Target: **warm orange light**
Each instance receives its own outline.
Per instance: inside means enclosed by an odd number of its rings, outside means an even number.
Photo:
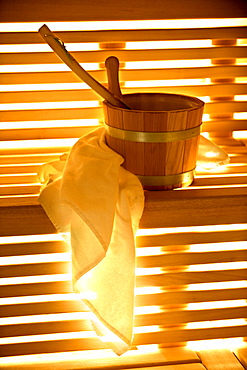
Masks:
[[[183,28],[201,28],[224,27],[247,26],[246,18],[234,18],[210,19],[177,19],[169,20],[165,19],[161,20],[143,20],[121,21],[101,21],[69,22],[46,22],[47,26],[54,32],[61,31],[86,31],[127,29],[161,29],[168,28],[166,29]],[[43,22],[13,23],[6,23],[8,22],[0,24],[0,32],[36,32],[43,24]]]
[[[4,65],[0,66],[0,73],[14,73],[33,72],[62,72],[71,71],[71,70],[67,65],[60,63],[62,64],[57,64],[53,63],[55,64],[34,64],[28,65],[30,64],[18,65]],[[81,66],[86,70],[95,70],[99,69],[98,63],[82,63]]]
[[[48,52],[53,52],[49,46],[50,45],[48,45],[44,43],[39,43],[41,44],[15,44],[7,45],[9,44],[1,45],[0,46],[0,52],[3,53],[19,53]],[[66,43],[66,48],[69,52],[80,51],[92,51],[99,50],[99,44],[97,43],[89,43],[85,42],[81,43],[77,42],[79,43]],[[94,65],[98,66],[96,63]]]
[[[210,225],[198,226],[178,227],[166,228],[144,229],[139,229],[137,232],[137,236],[143,236],[160,235],[164,234],[181,233],[192,232],[196,233],[207,232],[231,231],[238,230],[246,230],[247,228],[247,224],[227,224],[225,225]]]
[[[76,119],[72,120],[53,120],[37,121],[5,122],[0,122],[0,130],[1,128],[10,130],[11,129],[19,129],[48,128],[67,127],[65,128],[72,127],[88,127],[88,126],[92,127],[97,126],[100,124],[98,119]],[[0,132],[0,136],[1,135],[1,131]]]
[[[65,102],[50,102],[28,103],[14,103],[0,104],[0,110],[9,110],[7,111],[14,110],[23,110],[44,109],[61,109],[82,108],[92,108],[100,106],[98,101],[67,101]]]
[[[223,282],[202,283],[198,283],[190,284],[186,286],[186,290],[191,291],[197,291],[214,290],[231,289],[246,288],[247,286],[247,281],[226,281],[228,282],[223,281]]]
[[[78,139],[79,138],[67,138],[63,139],[44,139],[28,140],[24,140],[2,141],[1,143],[0,152],[5,152],[8,148],[8,150],[15,149],[21,149],[42,148],[67,148],[68,151],[72,144],[73,146]]]
[[[125,65],[125,69],[141,69],[172,68],[177,68],[198,67],[206,67],[211,66],[211,60],[209,59],[190,59],[188,60],[172,60],[144,61],[140,61],[126,62]]]
[[[178,86],[182,86],[199,85],[206,84],[206,79],[173,79],[169,80],[149,80],[131,81],[127,81],[125,82],[123,87],[129,88],[140,87],[138,88],[153,87],[157,87]]]
[[[191,341],[187,343],[187,347],[194,351],[208,350],[223,349],[228,349],[234,351],[234,349],[240,348],[244,346],[246,346],[246,342],[244,342],[244,338],[240,337],[241,338],[236,338],[216,339],[207,340],[195,341]]]

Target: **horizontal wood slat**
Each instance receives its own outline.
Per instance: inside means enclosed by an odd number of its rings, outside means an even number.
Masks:
[[[209,225],[217,225],[219,221],[223,224],[232,224],[232,220],[235,223],[246,223],[246,188],[235,188],[231,189],[228,188],[224,189],[202,189],[203,193],[208,193],[208,198],[204,197],[200,197],[200,190],[192,190],[188,191],[184,198],[177,207],[174,208],[175,199],[169,199],[164,207],[166,195],[163,200],[163,207],[159,208],[159,200],[155,202],[151,195],[147,197],[146,210],[143,215],[140,226],[143,228],[164,227],[192,226]],[[23,208],[21,207],[0,208],[2,220],[0,228],[1,235],[16,235],[39,234],[54,232],[54,228],[48,219],[41,206],[32,206]],[[17,224],[16,230],[13,230],[10,222],[15,220]],[[192,215],[189,219],[184,217],[188,212]],[[235,207],[238,207],[238,213],[235,212]],[[43,222],[43,230],[39,223]]]
[[[92,127],[72,127],[72,124],[71,127],[63,128],[65,127],[53,128],[42,128],[19,129],[15,129],[7,130],[4,129],[0,131],[1,136],[1,140],[11,141],[12,140],[35,140],[40,139],[73,138],[79,138],[86,134],[90,131],[92,131]],[[204,122],[202,128],[202,132],[212,131],[222,133],[226,130],[233,131],[244,130],[247,124],[247,120],[229,120],[229,122],[223,121],[216,121]],[[94,128],[97,129],[96,125]]]
[[[127,0],[123,9],[119,4],[112,0],[107,2],[107,8],[104,4],[100,4],[95,8],[95,3],[83,4],[78,0],[74,0],[70,8],[65,0],[60,1],[56,0],[50,4],[49,8],[46,7],[46,2],[42,0],[36,10],[37,11],[31,13],[33,22],[54,21],[80,21],[107,20],[105,21],[124,19],[122,20],[157,19],[180,19],[203,18],[225,18],[242,17],[246,12],[246,2],[243,0],[237,0],[234,4],[229,0],[218,0],[216,4],[213,0],[208,0],[206,8],[203,0],[188,0],[186,4],[184,2],[180,2],[178,7],[169,6],[170,2],[159,0],[155,0],[152,4],[142,0],[137,8],[133,7],[133,1]],[[11,22],[30,22],[30,0],[24,0],[21,5],[15,0],[11,0],[3,4],[0,21]]]
[[[135,334],[134,344],[138,345],[146,343],[146,344],[161,343],[174,343],[191,341],[198,340],[205,340],[209,338],[226,338],[239,337],[245,336],[246,331],[247,327],[244,325],[240,325],[242,326],[217,328],[197,329],[193,329],[167,330],[163,332],[151,333],[146,333],[145,335],[139,334]]]
[[[107,57],[114,55],[122,62],[133,61],[151,61],[159,60],[157,61],[189,59],[205,59],[228,58],[246,58],[246,46],[210,47],[187,48],[159,49],[153,49],[148,50],[148,44],[147,46],[147,50],[129,50],[125,49],[121,50],[115,49],[92,51],[71,51],[71,53],[79,63],[104,63]],[[51,64],[55,63],[62,64],[61,60],[53,53],[47,52],[39,52],[27,53],[5,53],[1,59],[3,64],[9,65],[36,64]]]
[[[246,65],[233,65],[231,66],[194,67],[182,68],[150,69],[134,70],[122,70],[121,74],[121,78],[125,81],[161,80],[166,79],[183,79],[206,78],[229,78],[246,76]],[[72,72],[68,71],[69,72],[37,72],[15,73],[2,73],[1,78],[2,84],[24,84],[55,83],[62,83],[60,82],[69,83],[80,82],[79,78]],[[107,82],[105,71],[91,71],[90,74],[99,81],[103,82]]]
[[[62,101],[95,100],[96,96],[101,100],[92,90],[80,90],[80,84],[78,84],[78,89],[67,90],[39,91],[9,91],[0,93],[1,103],[32,103],[39,102]],[[216,84],[208,84],[185,86],[165,86],[161,88],[155,87],[151,87],[145,88],[141,87],[135,88],[127,88],[123,86],[122,91],[123,94],[143,92],[178,93],[187,95],[204,96],[208,95],[215,96],[220,96],[239,95],[246,94],[247,87],[246,83],[237,84],[233,83],[225,84]],[[42,88],[42,84],[38,87]]]
[[[103,120],[103,113],[101,108],[78,108],[72,109],[68,108],[68,109],[42,109],[37,110],[35,109],[16,111],[15,110],[3,111],[1,113],[1,121],[5,122],[7,121],[11,122],[24,120],[27,121],[33,121],[39,118],[39,120],[44,120],[48,119],[53,120],[66,119],[70,120],[77,119],[98,119]],[[212,102],[207,104],[204,113],[208,114],[212,114],[218,111],[225,113],[245,112],[247,106],[247,102]],[[21,131],[25,132],[25,128],[20,131],[20,138],[21,136]],[[42,138],[42,131],[40,131],[40,138]],[[78,132],[79,136],[82,133]],[[4,137],[4,130],[3,132],[3,139]],[[44,128],[42,130],[46,132]]]
[[[43,342],[39,341],[32,342],[1,345],[0,349],[2,356],[11,356],[20,354],[43,353],[61,352],[65,350],[73,351],[80,350],[101,349],[105,348],[104,344],[97,338],[81,338],[79,339],[62,339],[53,341],[49,340]],[[242,335],[243,336],[247,326],[238,326],[231,329],[227,327],[214,329],[216,328],[203,329],[197,330],[198,329],[184,330],[168,330],[155,333],[140,334],[136,334],[134,342],[134,345],[140,345],[144,343],[154,344],[155,343],[168,343],[184,342],[190,340],[206,339],[209,337],[218,337],[218,336],[226,338]]]
[[[223,262],[246,261],[247,259],[247,250],[236,250],[232,251],[226,250],[228,251],[202,252],[193,252],[191,253],[187,251],[180,253],[165,252],[165,250],[162,255],[152,256],[138,257],[137,262],[137,267],[144,267],[148,268],[157,267],[176,266],[183,265],[185,266],[197,264],[203,264]]]
[[[115,30],[71,31],[55,31],[56,35],[66,43],[87,42],[113,42],[142,41],[179,40],[217,39],[242,39],[247,38],[247,28],[243,26],[236,27],[225,27],[203,28],[194,28],[164,29],[141,29],[121,30],[113,29]],[[1,34],[1,44],[37,44],[43,42],[38,32],[5,32]]]
[[[102,351],[95,351],[96,356],[92,358],[88,358],[88,352],[84,351],[79,359],[72,360],[71,356],[65,357],[61,365],[61,361],[57,364],[53,359],[49,359],[44,362],[40,360],[35,362],[35,366],[38,370],[44,366],[49,366],[56,370],[66,369],[73,366],[73,369],[80,369],[82,362],[85,369],[90,370],[97,368],[104,370],[108,369],[117,369],[115,368],[123,369],[127,367],[137,366],[139,368],[142,366],[153,366],[164,365],[168,366],[167,370],[171,369],[170,365],[172,366],[172,370],[174,370],[174,366],[182,366],[181,370],[186,370],[183,366],[191,366],[190,370],[198,370],[194,366],[200,362],[199,358],[196,353],[189,349],[184,347],[172,348],[168,349],[162,348],[152,353],[143,353],[142,351],[135,347],[128,352],[125,356],[117,357],[110,353],[106,350]],[[15,363],[18,369],[31,369],[33,364],[25,363],[24,365]],[[64,356],[64,353],[60,355]]]
[[[204,310],[203,312],[197,311],[170,311],[159,314],[151,314],[144,317],[140,316],[136,316],[135,321],[135,327],[153,325],[168,326],[172,323],[187,323],[199,321],[219,320],[241,318],[246,317],[246,309],[243,307],[236,307],[238,308],[224,309]],[[47,334],[71,332],[90,331],[92,330],[92,328],[90,320],[76,319],[78,320],[50,321],[48,327],[46,322],[36,322],[34,317],[34,322],[25,324],[3,325],[0,327],[1,331],[1,338],[8,337]]]

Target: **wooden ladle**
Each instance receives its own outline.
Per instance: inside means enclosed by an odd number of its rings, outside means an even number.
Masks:
[[[91,88],[107,101],[113,105],[118,107],[130,109],[126,103],[119,97],[113,94],[96,80],[87,72],[84,70],[71,54],[67,51],[63,42],[56,35],[52,33],[50,29],[44,24],[39,30],[40,34],[45,41],[54,51],[63,62],[82,80],[88,84]]]

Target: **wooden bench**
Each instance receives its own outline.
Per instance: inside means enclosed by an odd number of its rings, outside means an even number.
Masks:
[[[247,40],[247,7],[245,1],[203,0],[171,1],[167,0],[141,1],[136,4],[131,1],[50,1],[41,0],[37,2],[9,0],[1,2],[0,17],[1,58],[0,189],[1,296],[0,300],[1,322],[0,368],[27,369],[135,369],[198,370],[209,369],[243,369],[247,362],[244,341],[247,331],[246,316],[247,282],[247,199],[247,106],[246,102],[247,90],[246,46]],[[164,192],[145,192],[145,207],[137,238],[137,267],[142,269],[137,277],[135,332],[133,346],[127,354],[117,357],[95,336],[86,312],[81,312],[81,304],[72,291],[70,280],[70,249],[56,231],[37,200],[40,186],[35,176],[41,164],[55,159],[68,150],[77,139],[102,123],[101,99],[64,66],[43,42],[37,30],[45,23],[63,40],[72,53],[96,79],[107,84],[104,62],[108,55],[116,55],[121,62],[120,82],[123,93],[138,92],[164,92],[185,94],[199,97],[206,102],[204,113],[203,132],[230,155],[230,164],[211,170],[197,168],[194,183],[188,188]],[[204,351],[217,346],[216,340],[221,341],[224,350]]]

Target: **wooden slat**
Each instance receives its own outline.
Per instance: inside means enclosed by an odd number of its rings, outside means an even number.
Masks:
[[[153,69],[133,70],[122,70],[122,80],[127,81],[157,80],[170,79],[183,79],[206,78],[219,78],[242,77],[246,75],[246,65],[234,65],[232,66],[222,66],[202,67],[192,68],[194,67],[182,68]],[[69,72],[46,72],[14,73],[2,73],[1,78],[1,84],[24,84],[53,83],[59,83],[63,82],[65,83],[80,82],[79,78],[75,76],[73,72],[67,71]],[[107,82],[105,70],[100,70],[98,71],[94,71],[90,74],[100,82]]]
[[[29,140],[33,139],[70,138],[79,138],[96,128],[96,126],[90,127],[71,127],[68,122],[69,127],[51,128],[43,128],[17,129],[2,129],[0,132],[1,140],[21,140],[25,139]],[[209,122],[204,122],[202,128],[204,132],[226,132],[226,129],[228,132],[242,130],[246,129],[247,121],[245,120],[231,120],[219,121],[214,120]],[[229,111],[231,108],[229,107],[227,102],[221,105],[225,111]],[[214,112],[219,110],[215,107],[211,107],[210,111],[214,110]],[[241,110],[242,105],[237,109]],[[221,107],[218,108],[221,109]],[[49,112],[46,113],[49,114]]]
[[[230,58],[246,58],[246,46],[230,46],[226,47],[181,48],[142,50],[144,49],[132,50],[125,49],[121,50],[114,49],[95,51],[71,52],[78,62],[82,63],[93,62],[103,63],[109,55],[115,55],[121,62],[132,61],[168,60],[195,59],[207,59]],[[31,64],[62,63],[54,53],[32,52],[34,53],[6,53],[2,55],[1,62],[4,65]]]
[[[165,370],[206,370],[206,368],[201,364],[196,364],[192,363],[194,364],[189,364],[173,365],[169,365],[165,367]],[[150,367],[143,367],[139,368],[138,366],[138,370],[150,370]],[[153,369],[155,370],[164,370],[164,367],[162,367],[158,366]],[[133,370],[137,368],[135,368],[128,368],[128,370]],[[127,370],[126,368],[125,370]]]
[[[143,216],[141,220],[140,228],[189,226],[217,224],[226,224],[239,223],[246,223],[246,189],[234,188],[233,189],[191,190],[185,193],[179,192],[171,192],[164,194],[153,193],[149,192],[146,196],[147,200]],[[41,206],[20,207],[0,208],[1,220],[0,231],[0,235],[4,236],[11,235],[19,235],[53,233],[55,229],[52,225]],[[150,239],[148,236],[146,241],[149,245],[159,245],[159,238],[153,235]],[[205,237],[205,242],[213,242],[212,238],[212,234],[216,237],[218,233],[205,233],[201,236]],[[189,241],[197,243],[203,240],[198,237],[197,233],[193,232]],[[177,244],[187,244],[187,242],[183,243],[178,234]],[[243,225],[243,231],[239,235],[246,236],[246,230]],[[165,245],[166,237],[162,234],[162,245]],[[169,238],[173,244],[172,239],[174,235],[169,234]],[[11,227],[14,221],[16,225],[15,230]],[[224,234],[223,237],[216,240],[224,241]],[[184,216],[189,213],[191,218]],[[205,196],[200,197],[202,191]],[[150,241],[155,239],[155,244]],[[186,236],[191,236],[187,232]],[[236,213],[236,207],[239,211]]]
[[[22,316],[33,315],[52,314],[74,312],[81,312],[86,309],[82,304],[80,300],[63,300],[52,302],[28,303],[17,304],[1,305],[0,310],[1,317],[7,317]]]
[[[215,271],[191,272],[167,272],[164,274],[144,276],[137,276],[136,281],[137,287],[152,286],[159,286],[163,287],[167,286],[180,285],[194,284],[201,283],[220,282],[225,281],[233,281],[242,280],[246,279],[246,269],[238,269],[236,270],[232,269],[221,271],[213,270]]]
[[[71,251],[69,246],[66,242],[60,241],[53,241],[51,242],[37,242],[10,244],[1,244],[0,252],[0,256],[3,257],[11,256],[32,255],[36,254],[59,253],[63,253]]]
[[[56,35],[66,43],[74,42],[116,42],[139,41],[180,40],[218,39],[230,39],[247,38],[247,27],[241,26],[236,27],[225,27],[203,28],[195,28],[189,29],[185,28],[173,29],[145,29],[137,30],[133,29],[129,30],[104,30],[96,31],[98,30],[88,31],[56,31]],[[5,32],[0,34],[1,44],[37,44],[42,42],[42,40],[37,32]]]
[[[246,307],[240,307],[217,309],[193,310],[187,310],[183,309],[179,310],[175,308],[171,310],[167,309],[163,306],[163,312],[156,314],[151,314],[135,315],[134,326],[156,325],[169,325],[172,323],[177,323],[175,324],[201,321],[216,320],[225,320],[229,319],[242,318],[246,316]],[[73,313],[86,311],[79,300],[63,301],[22,304],[16,305],[15,304],[9,305],[1,305],[0,309],[1,317],[8,317],[34,315],[69,313]],[[148,302],[152,303],[151,298]],[[34,318],[33,322],[35,322]]]
[[[55,274],[63,274],[64,272],[68,272],[70,269],[70,263],[69,261],[67,262],[55,262],[39,263],[15,265],[2,266],[1,269],[1,277],[6,278],[6,277],[29,276],[46,275]]]
[[[14,129],[10,130],[6,129],[0,130],[1,140],[21,140],[25,139],[29,140],[34,139],[68,138],[79,138],[81,137],[90,131],[92,131],[92,127],[61,127],[59,128],[42,128],[32,129],[34,128],[28,129]]]
[[[107,347],[97,338],[79,338],[75,339],[65,339],[40,341],[21,343],[8,344],[4,345],[0,345],[0,353],[1,357],[2,357],[31,354],[62,352],[67,351],[74,351],[91,350],[104,349]]]
[[[39,193],[40,185],[38,184],[25,184],[25,186],[21,186],[18,184],[16,184],[11,185],[0,187],[0,195],[4,195],[21,194],[37,194]],[[17,190],[18,187],[18,192]]]
[[[239,84],[231,83],[227,84],[223,83],[221,84],[212,84],[208,85],[204,84],[200,85],[182,86],[174,86],[154,87],[144,88],[140,87],[136,88],[130,88],[122,87],[122,94],[144,92],[152,92],[175,93],[198,96],[198,97],[207,95],[212,96],[228,96],[246,94],[247,84],[243,83]],[[65,90],[39,91],[16,91],[0,92],[1,103],[16,103],[58,101],[62,101],[95,100],[96,94],[90,90],[80,90],[80,84],[78,84],[78,90]],[[41,84],[39,88],[43,88]],[[11,90],[11,86],[9,86],[9,90]]]
[[[174,309],[170,311],[166,310],[162,313],[159,314],[139,315],[135,317],[135,326],[156,325],[162,325],[163,327],[171,325],[184,324],[194,322],[198,322],[214,320],[224,320],[242,318],[246,317],[246,307],[235,307],[237,308],[232,308],[205,310],[195,310],[191,311],[183,310],[178,310]]]
[[[237,357],[241,363],[243,365],[246,370],[247,366],[247,347],[242,347],[244,348],[240,348],[235,351],[234,351]]]
[[[33,183],[37,182],[37,173],[33,173],[35,174],[23,174],[14,176],[12,175],[5,175],[1,176],[0,174],[0,183],[1,185],[18,184],[26,184]]]
[[[222,369],[227,370],[245,370],[230,350],[225,349],[223,350],[207,350],[199,351],[198,354],[201,359],[204,366],[209,370],[218,370]],[[224,364],[224,367],[222,367],[222,364]]]
[[[184,304],[196,302],[204,302],[225,300],[242,299],[246,299],[247,295],[247,288],[236,288],[232,289],[217,289],[211,290],[181,291],[173,291],[169,290],[165,293],[159,293],[151,296],[147,295],[138,295],[136,298],[136,304],[139,306],[144,305],[149,305],[151,300],[154,305],[171,305]]]
[[[243,17],[243,14],[246,14],[246,2],[243,0],[237,0],[234,4],[229,0],[218,0],[216,4],[214,0],[208,0],[206,6],[204,0],[188,0],[187,3],[181,2],[178,7],[169,6],[170,2],[159,0],[155,0],[151,3],[141,0],[138,7],[133,7],[133,2],[130,0],[126,0],[125,6],[121,7],[114,1],[108,1],[107,6],[100,4],[96,7],[94,3],[82,3],[78,0],[73,0],[69,8],[66,1],[54,0],[47,9],[46,2],[41,0],[36,11],[30,12],[30,0],[23,0],[21,4],[15,0],[11,0],[3,3],[1,11],[1,21],[10,22],[30,22],[30,16],[33,22],[54,21],[66,21],[117,20],[122,19],[126,20],[131,19],[135,20],[142,19],[171,19],[212,18]]]
[[[170,330],[166,330],[154,333],[136,334],[134,340],[133,344],[136,345],[146,344],[163,343],[174,343],[201,340],[220,338],[227,338],[240,337],[245,336],[247,328],[245,324],[240,326],[232,327],[213,328],[201,329],[190,329]]]
[[[1,298],[12,297],[16,297],[17,295],[21,297],[25,296],[40,295],[58,294],[71,293],[72,291],[72,287],[71,282],[67,281],[61,281],[63,282],[42,283],[20,284],[22,285],[17,284],[13,285],[0,286],[0,296]]]
[[[212,338],[224,337],[226,338],[243,336],[247,326],[243,326],[204,329],[166,330],[154,333],[140,334],[135,334],[134,341],[134,345],[161,343],[172,343],[182,342],[190,340],[196,340]],[[66,339],[62,339],[54,341],[50,340],[43,342],[34,342],[10,344],[1,345],[0,349],[2,356],[6,356],[22,354],[41,353],[63,352],[65,350],[67,351],[98,349],[106,347],[104,345],[98,338],[90,338]]]
[[[144,212],[140,224],[140,228],[164,227],[168,227],[194,225],[199,225],[218,224],[219,220],[221,224],[233,223],[243,223],[247,222],[246,207],[246,189],[233,188],[231,189],[215,189],[193,190],[182,192],[147,192],[146,197],[146,202]],[[238,209],[237,215],[234,209]],[[190,214],[189,220],[186,215]],[[174,202],[176,198],[176,205]]]
[[[6,171],[12,172],[15,173],[20,170],[20,172],[25,172],[27,168],[29,168],[30,165],[31,172],[33,165],[36,169],[36,166],[54,160],[58,159],[61,154],[64,154],[58,151],[58,149],[54,150],[54,148],[49,148],[46,150],[51,152],[36,154],[35,153],[28,155],[20,155],[22,154],[14,155],[1,155],[0,160],[0,169],[1,173],[6,173]],[[5,172],[4,170],[5,168],[6,170]]]
[[[51,109],[35,110],[1,111],[1,120],[5,122],[20,121],[34,121],[38,115],[40,120],[44,120],[48,119],[52,120],[67,119],[101,119],[103,115],[102,108],[78,108],[72,109],[71,107],[67,109]]]
[[[149,268],[154,267],[161,267],[172,266],[201,264],[226,262],[245,261],[247,260],[247,250],[235,250],[231,251],[227,250],[228,251],[202,252],[192,252],[192,253],[184,251],[183,253],[167,253],[164,251],[163,255],[140,257],[137,258],[137,266]]]
[[[73,365],[73,369],[81,369],[83,363],[83,368],[88,370],[103,369],[101,370],[120,369],[125,369],[131,366],[137,367],[138,369],[142,366],[149,366],[149,370],[153,366],[163,365],[168,366],[168,370],[170,366],[181,366],[173,364],[181,364],[191,366],[191,369],[194,370],[194,365],[199,364],[199,359],[195,352],[192,351],[185,347],[180,347],[176,348],[170,348],[167,352],[167,349],[160,349],[151,353],[144,353],[136,348],[130,351],[123,356],[118,357],[108,351],[101,351],[100,354],[95,350],[95,356],[89,357],[86,351],[80,353],[75,360],[71,356],[64,358],[63,353],[63,362],[59,361],[58,363],[52,359],[43,361],[39,357],[39,361],[35,363],[35,368],[44,370],[46,366],[55,370],[66,370]],[[32,368],[33,364],[25,363],[20,365],[16,360],[13,365],[15,369],[20,369],[24,370]],[[9,364],[6,368],[12,368]],[[185,370],[182,367],[181,370]]]

